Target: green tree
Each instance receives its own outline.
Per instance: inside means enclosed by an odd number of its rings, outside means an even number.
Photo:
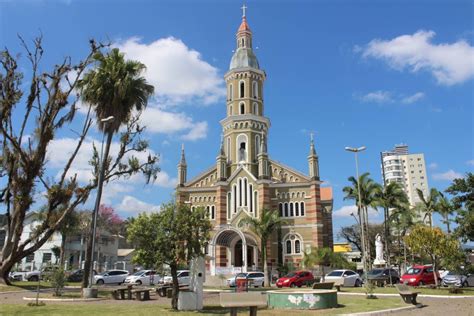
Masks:
[[[0,253],[0,285],[10,284],[7,274],[17,262],[39,249],[63,223],[70,212],[87,201],[90,192],[99,186],[96,178],[89,181],[80,181],[73,169],[79,153],[92,125],[91,112],[80,116],[75,115],[77,109],[75,97],[79,79],[93,61],[93,56],[104,47],[91,40],[90,54],[79,63],[73,64],[68,57],[56,64],[51,71],[41,65],[43,50],[40,37],[33,41],[33,47],[22,41],[30,67],[26,84],[22,82],[23,76],[22,70],[28,67],[18,65],[19,54],[12,54],[7,50],[0,52],[0,173],[3,180],[0,185],[0,203],[5,205],[7,238]],[[140,172],[146,174],[148,179],[154,179],[158,170],[156,166],[158,159],[155,155],[151,156],[144,162],[139,162],[134,154],[147,152],[148,144],[140,140],[142,129],[138,127],[137,120],[132,120],[127,125],[120,139],[119,151],[115,156],[106,176],[106,181],[128,176]],[[73,150],[63,154],[66,162],[59,169],[57,176],[48,175],[48,154],[54,146],[56,136],[72,130],[77,133]],[[41,221],[32,234],[26,239],[21,238],[25,224],[26,216],[37,198],[38,191],[45,199],[45,219]],[[97,150],[93,150],[91,157],[92,170],[97,170],[98,162]]]
[[[277,211],[271,211],[263,208],[260,214],[260,218],[248,217],[243,218],[239,223],[239,227],[243,227],[246,226],[254,233],[260,238],[261,244],[261,262],[263,263],[264,273],[264,286],[270,286],[267,262],[267,258],[266,249],[269,238],[273,232],[278,232],[278,230],[285,222],[279,215]]]
[[[450,234],[451,232],[450,225],[451,219],[448,217],[454,213],[455,209],[453,204],[443,193],[439,192],[439,196],[438,203],[436,209],[437,212],[441,215],[443,219],[443,223],[446,224],[447,229],[447,233]]]
[[[401,206],[393,210],[390,215],[389,220],[390,226],[396,230],[397,234],[397,238],[396,257],[398,262],[399,270],[400,271],[402,260],[402,258],[405,263],[406,268],[406,251],[405,244],[403,239],[411,228],[414,227],[417,222],[416,217],[415,210],[407,205]]]
[[[437,272],[442,258],[451,256],[459,251],[460,247],[459,242],[455,239],[450,237],[443,233],[441,229],[437,227],[433,228],[422,225],[417,225],[404,239],[407,245],[413,253],[430,258],[433,268],[433,272],[436,288],[438,284]]]
[[[325,267],[339,268],[346,269],[350,269],[355,270],[356,267],[354,263],[349,262],[341,253],[335,253],[332,249],[328,248],[321,248],[313,247],[310,253],[304,253],[303,263],[305,267],[311,267],[318,266],[322,274],[321,279],[323,283],[325,280]]]
[[[403,188],[399,183],[395,182],[391,182],[386,185],[377,187],[375,194],[375,203],[378,207],[382,207],[384,211],[384,242],[388,265],[391,266],[391,255],[389,246],[391,242],[389,227],[389,211],[392,209],[396,209],[400,207],[408,204],[408,198]]]
[[[342,189],[345,194],[344,200],[354,200],[356,204],[358,211],[359,224],[364,223],[365,221],[365,225],[360,226],[361,230],[368,232],[369,227],[368,226],[368,220],[364,221],[363,218],[364,218],[363,213],[368,214],[369,207],[376,208],[376,194],[380,189],[380,185],[370,178],[370,173],[365,173],[360,175],[358,180],[352,176],[347,179],[351,184],[351,186],[347,186]],[[366,260],[369,262],[370,258],[371,249],[369,245],[370,239],[366,240],[368,243],[368,252]],[[360,207],[363,209],[359,209],[359,187],[360,189]]]
[[[92,56],[95,62],[95,67],[84,75],[83,79],[78,82],[78,87],[83,101],[92,106],[96,114],[99,130],[103,132],[106,137],[105,148],[101,165],[99,169],[98,185],[96,205],[94,212],[98,212],[99,205],[102,193],[102,182],[112,162],[109,158],[110,147],[113,137],[119,130],[122,125],[126,124],[132,120],[133,111],[139,112],[146,107],[148,100],[154,92],[154,87],[146,82],[145,78],[141,76],[145,69],[145,65],[137,61],[125,60],[124,55],[117,48],[113,48],[109,53],[104,55],[101,51],[97,52]],[[90,238],[87,246],[84,276],[82,286],[86,287],[88,282],[92,257],[92,239]],[[147,146],[146,142],[138,146]],[[134,163],[138,164],[138,160]]]
[[[457,225],[454,231],[455,235],[460,238],[465,242],[469,240],[474,241],[474,174],[469,172],[465,176],[464,178],[454,179],[453,183],[444,191],[454,196],[451,201],[457,211],[457,215],[455,221]]]
[[[173,281],[173,289],[172,308],[177,309],[179,287],[177,273],[179,264],[189,264],[190,260],[204,255],[204,250],[210,238],[210,233],[212,226],[205,208],[198,208],[193,211],[187,206],[180,204],[170,203],[162,206],[160,212],[148,214],[144,213],[140,214],[128,227],[128,240],[136,246],[136,250],[133,261],[147,267],[159,267],[167,264],[170,268]]]
[[[417,209],[421,212],[425,214],[423,220],[424,222],[427,218],[430,227],[433,227],[432,218],[432,214],[436,211],[438,204],[439,192],[434,188],[430,189],[430,191],[429,195],[425,197],[423,191],[417,188],[416,190],[419,198],[421,202],[416,205]]]

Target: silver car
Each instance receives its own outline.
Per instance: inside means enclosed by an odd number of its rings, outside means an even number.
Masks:
[[[99,285],[106,284],[120,284],[124,283],[125,280],[129,274],[129,272],[125,270],[110,270],[98,275],[94,275],[94,283]]]
[[[468,279],[468,277],[464,275],[457,273],[453,271],[450,271],[447,275],[442,278],[442,285],[445,286],[465,287],[469,286]]]

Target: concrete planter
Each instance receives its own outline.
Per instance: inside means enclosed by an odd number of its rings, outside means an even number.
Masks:
[[[83,288],[82,290],[82,294],[83,298],[97,298],[98,296],[98,289],[96,288]]]
[[[268,307],[276,309],[319,309],[334,308],[338,306],[337,299],[337,290],[307,290],[299,289],[297,290],[289,290],[269,291],[267,292],[268,298]]]

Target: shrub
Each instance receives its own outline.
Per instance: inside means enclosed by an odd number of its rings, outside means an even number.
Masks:
[[[54,290],[54,295],[57,296],[61,296],[63,290],[66,282],[66,278],[63,268],[62,270],[61,268],[54,271],[51,276],[51,284]]]

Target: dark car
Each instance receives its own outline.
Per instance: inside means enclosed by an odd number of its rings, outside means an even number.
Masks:
[[[379,283],[386,284],[394,284],[399,283],[400,279],[398,272],[394,269],[382,268],[377,268],[379,269],[374,269],[370,271],[367,275],[367,279],[370,281],[376,282],[378,285]]]
[[[314,277],[312,273],[308,271],[295,271],[297,272],[292,272],[277,280],[276,284],[278,288],[285,287],[296,287],[296,286],[300,287],[304,285],[308,286],[313,284],[314,282]]]
[[[67,281],[70,282],[81,282],[83,278],[84,272],[84,270],[83,269],[79,269],[74,271],[67,277]],[[93,275],[96,275],[97,273],[94,269],[93,271]]]

